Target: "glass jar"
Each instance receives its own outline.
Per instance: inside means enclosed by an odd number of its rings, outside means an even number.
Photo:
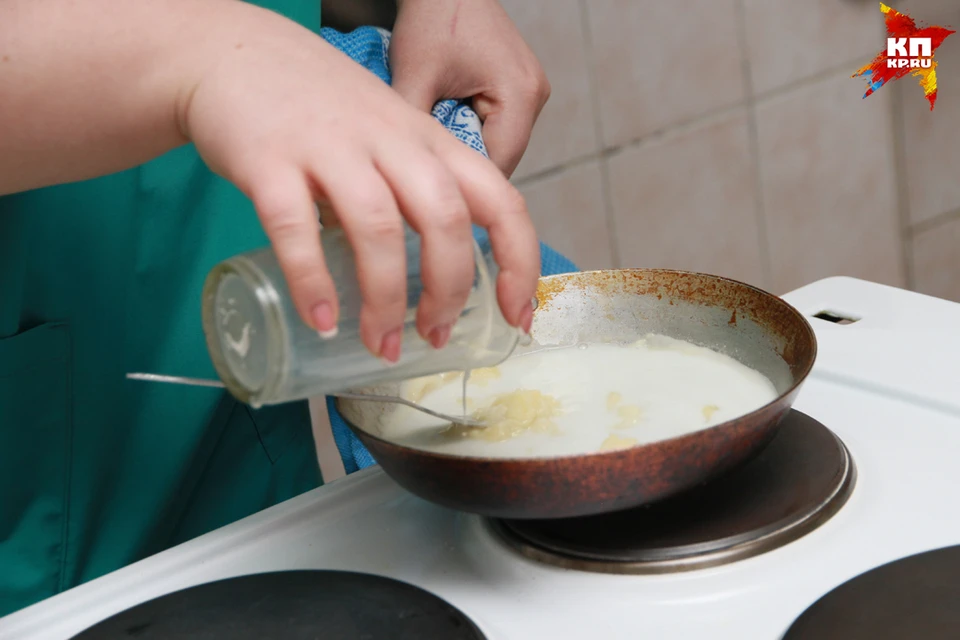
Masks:
[[[416,310],[423,290],[420,262],[420,236],[408,226],[405,231],[407,266],[407,312],[404,323],[401,359],[390,365],[371,354],[359,339],[361,299],[354,254],[341,229],[325,230],[321,237],[324,255],[338,293],[340,312],[337,335],[326,340],[299,318],[273,249],[267,248],[235,256],[215,266],[206,279],[202,299],[202,323],[212,361],[219,377],[233,396],[254,408],[445,372],[496,366],[509,357],[520,340],[520,332],[505,321],[496,298],[496,278],[498,269],[491,250],[474,243],[476,269],[473,289],[445,347],[436,349],[418,335],[415,325]]]

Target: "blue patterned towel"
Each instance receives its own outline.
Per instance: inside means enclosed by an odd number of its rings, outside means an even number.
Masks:
[[[344,34],[330,28],[321,28],[321,36],[330,43],[375,74],[386,83],[391,83],[388,54],[391,34],[385,30],[373,27],[362,27],[349,33]],[[486,156],[487,152],[481,134],[481,120],[467,103],[455,100],[443,100],[434,106],[431,114],[462,142]],[[333,398],[327,397],[327,404],[335,440],[348,474],[375,464],[371,455],[350,430],[336,409]],[[547,246],[541,243],[541,274],[546,275],[573,272],[579,270],[572,262]],[[482,248],[489,243],[485,230],[474,226],[474,235]]]

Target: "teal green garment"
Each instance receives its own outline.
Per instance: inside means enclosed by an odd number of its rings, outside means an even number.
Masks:
[[[230,184],[210,172],[190,145],[135,169],[103,178],[0,198],[0,612],[1,616],[321,485],[306,404],[300,403],[254,411],[217,389],[183,387],[125,380],[126,372],[141,371],[200,377],[214,376],[200,325],[200,291],[207,272],[221,259],[268,244],[249,201]],[[320,0],[267,0],[263,4],[318,32],[320,24]]]

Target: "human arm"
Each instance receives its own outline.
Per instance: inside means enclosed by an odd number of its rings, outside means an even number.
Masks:
[[[406,220],[423,235],[425,294],[418,313],[418,328],[426,338],[458,317],[473,278],[470,221],[488,228],[501,270],[497,293],[506,318],[514,325],[527,324],[538,271],[536,238],[522,199],[490,163],[458,142],[430,117],[410,107],[388,87],[311,32],[274,13],[234,0],[154,0],[146,3],[117,0],[8,0],[0,5],[0,193],[87,178],[133,166],[191,140],[210,167],[250,196],[280,261],[302,318],[319,331],[336,325],[336,294],[322,258],[313,201],[329,200],[356,253],[364,302],[360,334],[370,351],[393,361],[399,354],[399,329],[405,313],[402,219]]]
[[[197,3],[188,12],[181,2],[164,0],[124,3],[103,1],[7,0],[0,4],[0,194],[89,178],[131,167],[187,142],[178,120],[189,88],[197,83],[201,72],[196,63],[201,48],[215,49],[225,33],[203,35],[203,31],[218,3]]]

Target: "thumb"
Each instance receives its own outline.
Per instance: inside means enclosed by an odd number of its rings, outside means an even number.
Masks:
[[[507,108],[485,96],[480,95],[473,98],[473,107],[483,123],[482,134],[490,158],[507,177],[513,173],[519,163],[528,144],[536,116],[528,110]]]

